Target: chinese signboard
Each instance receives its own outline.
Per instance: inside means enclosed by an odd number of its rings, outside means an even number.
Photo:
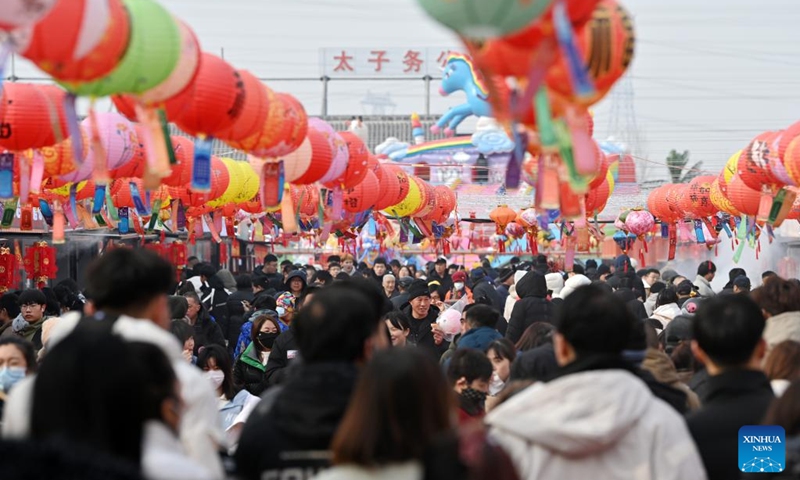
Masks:
[[[320,58],[322,75],[333,78],[372,77],[418,77],[430,76],[436,78],[440,78],[449,52],[458,50],[441,47],[413,47],[409,48],[326,48],[320,50]]]

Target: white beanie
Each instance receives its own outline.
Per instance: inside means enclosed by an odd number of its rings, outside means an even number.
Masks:
[[[516,285],[528,272],[523,270],[519,270],[514,273],[514,285]]]
[[[545,275],[546,285],[547,283],[547,289],[552,291],[553,295],[557,295],[561,292],[564,285],[564,280],[562,274],[558,273],[549,273]]]
[[[580,274],[576,274],[569,278],[566,282],[564,287],[561,291],[559,297],[564,299],[568,296],[578,288],[582,286],[589,285],[592,283],[590,279],[584,275]]]

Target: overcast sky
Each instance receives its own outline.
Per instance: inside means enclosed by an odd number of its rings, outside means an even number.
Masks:
[[[729,156],[761,131],[784,128],[800,118],[800,94],[797,87],[800,70],[800,55],[795,51],[800,43],[800,4],[795,0],[674,0],[667,2],[652,0],[624,0],[624,5],[634,16],[637,36],[636,53],[627,83],[595,108],[598,140],[612,135],[618,138],[639,139],[639,150],[651,163],[639,159],[640,168],[649,165],[652,177],[665,175],[664,159],[670,149],[691,150],[693,161],[703,160],[706,167],[718,172]],[[195,29],[206,52],[223,53],[229,62],[265,78],[319,78],[319,48],[334,47],[390,48],[456,46],[459,42],[447,30],[428,18],[413,0],[161,0],[165,6]],[[374,94],[391,93],[398,115],[424,110],[424,84],[420,81],[331,81],[329,88],[329,113],[347,115],[371,112],[360,103],[369,90]],[[272,88],[297,95],[312,115],[321,112],[322,87],[319,81],[269,81]],[[461,102],[464,97],[439,98],[434,89],[432,106],[435,114]],[[35,75],[33,69],[17,61],[17,76]]]

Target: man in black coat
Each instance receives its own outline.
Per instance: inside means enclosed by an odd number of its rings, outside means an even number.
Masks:
[[[708,373],[707,390],[701,399],[703,407],[688,417],[687,422],[702,457],[709,480],[723,480],[739,478],[741,466],[738,461],[738,441],[739,429],[743,426],[761,424],[767,409],[774,397],[769,380],[759,369],[767,347],[762,337],[765,321],[758,305],[749,297],[737,295],[709,298],[698,309],[693,322],[693,338],[692,349],[695,356],[705,364]]]
[[[451,276],[447,270],[447,260],[444,258],[438,258],[435,263],[433,269],[428,277],[428,282],[434,281],[438,281],[443,291],[450,291],[453,287],[453,282]]]
[[[412,277],[400,277],[397,281],[397,286],[400,293],[394,297],[390,300],[395,310],[401,310],[407,306],[409,299],[409,295],[408,291],[410,287],[414,280]]]
[[[187,316],[189,323],[194,329],[194,335],[195,345],[194,354],[198,355],[200,348],[214,344],[226,348],[225,338],[219,325],[212,320],[208,312],[201,302],[198,296],[192,292],[184,294],[188,304]]]
[[[519,299],[514,305],[506,333],[506,338],[515,344],[530,325],[537,322],[555,323],[555,307],[547,298],[547,287],[545,275],[538,271],[529,271],[516,285],[516,291]]]
[[[409,289],[409,305],[402,311],[410,319],[410,333],[407,338],[407,342],[418,347],[427,349],[437,360],[446,352],[449,346],[444,340],[444,334],[436,326],[439,310],[431,304],[431,300],[429,288],[424,280],[414,280]]]
[[[504,301],[492,283],[485,268],[479,267],[471,271],[470,275],[470,279],[472,283],[472,288],[473,300],[478,303],[484,303],[488,300],[493,308],[502,312],[504,308]],[[481,302],[478,301],[482,298],[487,299]]]
[[[274,478],[309,478],[330,465],[330,444],[347,407],[358,376],[358,365],[368,361],[373,350],[389,346],[381,318],[383,312],[376,308],[375,302],[356,285],[345,282],[328,287],[313,296],[307,307],[300,310],[291,327],[296,336],[303,362],[285,384],[268,390],[244,426],[236,454],[238,477],[247,480]]]
[[[255,278],[264,277],[268,280],[269,286],[279,292],[285,291],[284,284],[284,278],[282,274],[278,272],[278,258],[273,254],[267,254],[264,259],[264,264],[255,268],[253,275]]]

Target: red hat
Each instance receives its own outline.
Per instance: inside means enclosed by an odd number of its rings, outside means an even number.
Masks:
[[[465,272],[462,270],[458,270],[460,271],[457,271],[452,274],[452,278],[453,282],[465,282],[467,277]]]

